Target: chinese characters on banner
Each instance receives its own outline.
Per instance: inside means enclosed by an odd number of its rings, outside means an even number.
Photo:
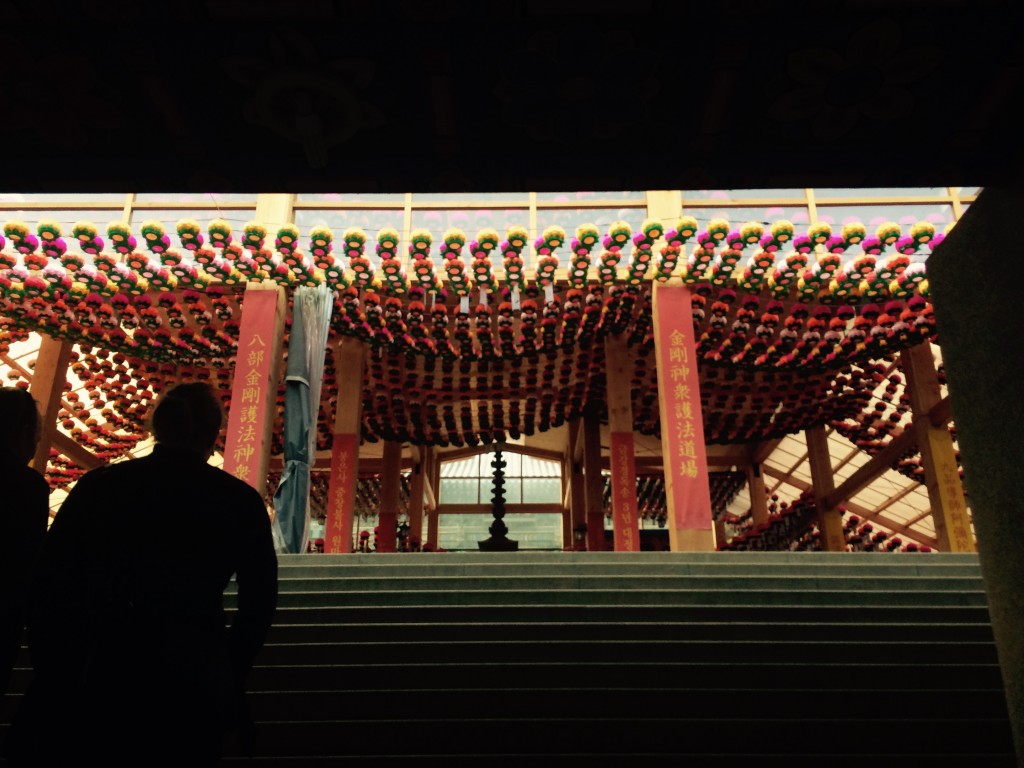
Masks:
[[[946,508],[944,517],[948,535],[950,551],[961,552],[970,552],[975,551],[972,534],[969,528],[963,495],[963,491],[958,469],[953,459],[951,449],[946,455],[940,454],[941,446],[932,444],[933,456],[940,457],[932,461],[936,467],[944,504]],[[940,439],[947,437],[943,434]]]
[[[276,374],[279,361],[273,353],[272,346],[275,336],[275,315],[278,305],[278,290],[254,290],[246,292],[241,321],[238,351],[227,430],[223,469],[261,491],[265,480],[260,466],[262,455],[261,447],[266,441],[263,430],[268,423],[268,405],[276,400]]]
[[[713,525],[702,418],[690,292],[687,287],[658,285],[654,303],[658,380],[665,478],[668,496],[670,524],[676,529],[709,530]]]
[[[354,508],[356,484],[353,480],[357,468],[358,452],[358,436],[350,433],[336,433],[333,438],[330,481],[325,529],[325,553],[348,553],[352,551],[352,534],[354,519]]]
[[[614,551],[639,551],[638,519],[635,462],[633,446],[633,434],[629,432],[612,432],[610,438],[610,466],[613,492],[617,497],[613,499],[614,531]]]

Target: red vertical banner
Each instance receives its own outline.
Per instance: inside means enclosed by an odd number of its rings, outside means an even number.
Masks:
[[[684,285],[659,285],[655,288],[653,309],[663,455],[670,527],[675,530],[711,530],[712,515],[700,396],[690,290]]]
[[[331,473],[325,530],[325,553],[351,553],[353,545],[352,540],[356,483],[354,482],[358,458],[358,435],[342,433],[334,435],[331,462]]]
[[[613,496],[614,538],[614,551],[640,551],[638,520],[636,474],[632,432],[612,432],[610,436],[610,460],[611,488]]]
[[[262,493],[266,483],[266,464],[269,448],[270,407],[276,406],[277,368],[280,362],[279,350],[275,351],[280,342],[276,327],[280,294],[278,290],[247,290],[242,307],[238,349],[228,421],[223,469],[254,487]]]

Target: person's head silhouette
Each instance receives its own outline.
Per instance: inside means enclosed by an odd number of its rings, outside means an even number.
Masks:
[[[32,460],[40,438],[41,420],[36,402],[26,390],[14,387],[0,388],[0,449],[5,449],[14,454],[18,460],[27,463]]]
[[[205,459],[211,455],[222,423],[222,409],[210,386],[204,383],[190,383],[176,386],[165,394],[158,402],[151,419],[152,430],[157,444],[181,452],[194,453]]]

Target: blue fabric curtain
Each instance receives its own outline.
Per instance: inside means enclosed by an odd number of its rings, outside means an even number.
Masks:
[[[294,293],[286,375],[284,432],[284,468],[274,499],[277,520],[287,552],[298,553],[306,551],[310,518],[309,489],[311,463],[315,458],[316,420],[318,416],[320,395],[329,323],[333,305],[333,294],[327,286],[299,287]]]

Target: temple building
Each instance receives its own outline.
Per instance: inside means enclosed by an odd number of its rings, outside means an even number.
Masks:
[[[520,549],[974,551],[975,544],[929,289],[927,258],[976,198],[978,188],[700,190],[439,194],[5,194],[0,197],[0,368],[6,385],[26,386],[40,404],[47,424],[36,460],[52,486],[52,515],[82,472],[150,450],[145,418],[159,394],[177,382],[207,381],[219,392],[228,415],[227,429],[214,460],[264,493],[288,551],[335,552],[475,549],[500,517]],[[306,385],[316,405],[301,415],[287,392]],[[280,480],[299,473],[298,491]]]

